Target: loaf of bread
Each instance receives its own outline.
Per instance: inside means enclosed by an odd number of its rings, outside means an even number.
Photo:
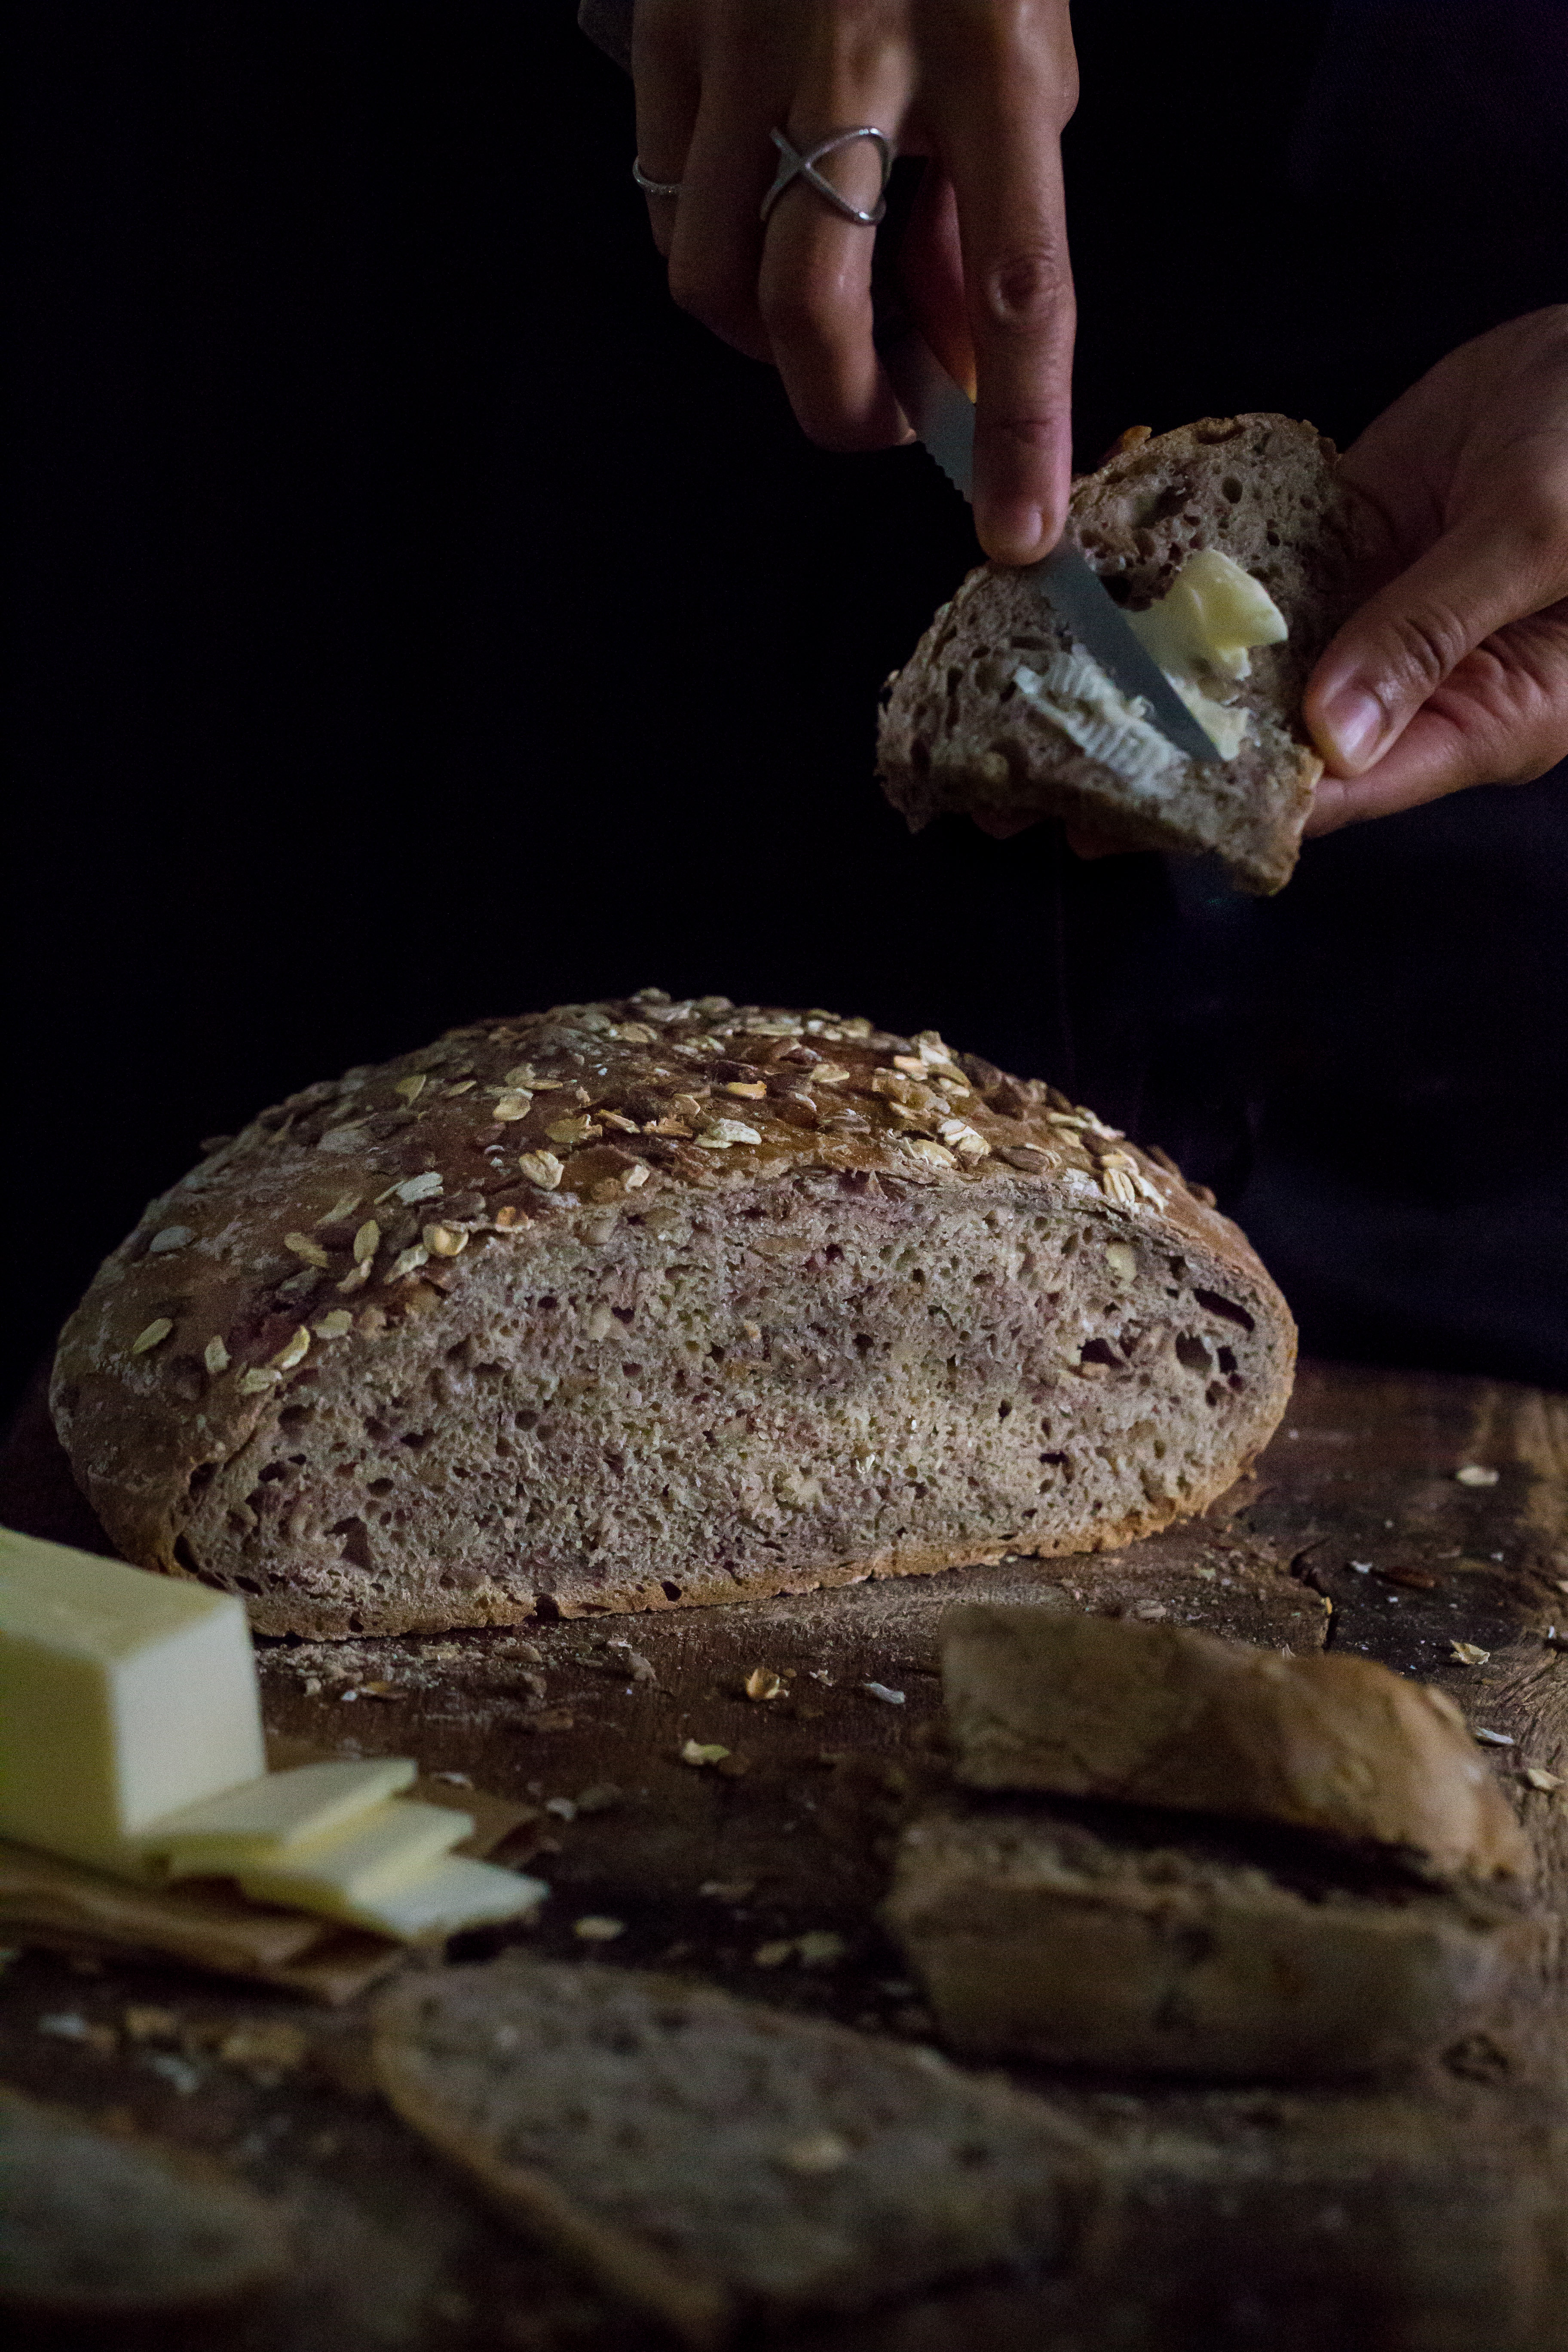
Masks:
[[[41,2104],[0,2087],[0,2307],[79,2323],[127,2323],[229,2304],[254,2294],[280,2274],[288,2258],[289,2234],[277,2209],[243,2182],[185,2151],[108,2136],[68,2109]]]
[[[1300,722],[1301,696],[1319,654],[1353,606],[1358,522],[1337,478],[1334,446],[1309,425],[1270,414],[1204,420],[1154,438],[1134,431],[1104,466],[1075,484],[1067,530],[1120,602],[1137,612],[1162,598],[1193,554],[1213,550],[1236,563],[1271,597],[1289,631],[1282,642],[1257,646],[1244,674],[1205,672],[1203,691],[1247,720],[1238,750],[1223,761],[1187,761],[1114,698],[1114,688],[1053,617],[1030,573],[991,563],[973,572],[888,688],[879,731],[879,770],[889,798],[916,830],[946,811],[1017,822],[1052,815],[1078,823],[1121,848],[1217,853],[1242,887],[1267,895],[1289,879],[1321,764]]]
[[[993,2263],[1059,2258],[1079,2200],[1093,2185],[1079,2135],[1042,2102],[998,2083],[968,2081],[930,2050],[912,2050],[663,1977],[594,1966],[540,1964],[514,1954],[411,1979],[383,1999],[375,2019],[374,2065],[383,2091],[402,2116],[470,2175],[500,2209],[698,2347],[719,2346],[747,2315],[776,2319],[805,2310],[852,2311]]]
[[[973,1787],[1117,1800],[1128,1804],[1275,1822],[1409,1851],[1438,1872],[1482,1877],[1522,1874],[1529,1866],[1529,1843],[1453,1702],[1439,1690],[1405,1679],[1374,1662],[1331,1652],[1295,1658],[1181,1627],[1021,1607],[967,1605],[943,1621],[944,1695],[959,1779]]]
[[[1117,1546],[1202,1507],[1228,1486],[1274,1430],[1289,1391],[1295,1335],[1284,1303],[1241,1235],[1173,1171],[1047,1086],[869,1023],[644,992],[633,999],[472,1025],[390,1063],[310,1087],[259,1118],[161,1197],[102,1267],[61,1338],[51,1395],[56,1423],[83,1491],[128,1559],[241,1593],[263,1632],[381,1633],[710,1602],[1031,1554]]]
[[[1485,1891],[1432,1887],[1385,1862],[1358,1868],[1355,1857],[1299,1834],[1247,1837],[1119,1808],[1095,1807],[1091,1820],[1016,1807],[941,1812],[910,1824],[901,1842],[887,1915],[949,2046],[971,2057],[1023,2056],[1058,2063],[1223,2077],[1349,2079],[1402,2068],[1460,2032],[1467,2006],[1495,1992],[1533,1949],[1531,1926],[1518,1910]]]

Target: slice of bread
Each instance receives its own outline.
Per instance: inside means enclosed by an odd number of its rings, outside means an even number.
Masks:
[[[71,2112],[0,2088],[0,2306],[84,2321],[175,2313],[230,2303],[260,2288],[282,2273],[288,2255],[288,2236],[277,2210],[248,2187],[186,2152],[105,2135]]]
[[[1289,879],[1321,766],[1300,721],[1301,695],[1320,652],[1353,607],[1357,547],[1355,514],[1337,478],[1335,446],[1310,426],[1274,415],[1205,419],[1156,437],[1130,433],[1101,468],[1075,484],[1067,530],[1121,604],[1143,610],[1167,592],[1191,554],[1211,549],[1227,556],[1266,589],[1289,626],[1284,642],[1255,650],[1245,679],[1205,678],[1205,691],[1249,713],[1247,737],[1234,760],[1199,764],[1173,754],[1155,772],[1094,754],[1116,746],[1068,712],[1073,735],[1060,724],[1062,656],[1075,643],[1027,572],[990,563],[972,572],[887,688],[879,737],[879,772],[889,798],[916,830],[947,811],[1018,822],[1062,816],[1122,848],[1217,853],[1242,888],[1268,895]]]
[[[969,1605],[943,1621],[944,1695],[960,1780],[982,1789],[1045,1791],[1286,1825],[1412,1852],[1438,1872],[1476,1876],[1522,1875],[1529,1868],[1530,1845],[1455,1705],[1444,1693],[1397,1675],[1373,1661],[1332,1653],[1290,1657],[1184,1628],[1022,1607]]]
[[[1024,2056],[1052,2063],[1224,2077],[1351,2079],[1404,2067],[1460,2032],[1467,2006],[1494,1991],[1535,1948],[1534,1927],[1520,1909],[1488,1893],[1432,1887],[1379,1856],[1368,1862],[1297,1832],[1239,1832],[1124,1808],[1037,1808],[983,1803],[916,1821],[904,1833],[885,1917],[920,1979],[946,2042],[968,2056]]]
[[[402,1983],[378,2006],[374,2060],[382,2090],[403,2117],[468,2172],[498,2206],[700,2347],[721,2344],[743,2316],[860,2308],[952,2276],[1015,2260],[1050,2261],[1061,2252],[1078,2194],[1090,2183],[1083,2141],[1043,2103],[998,2083],[965,2079],[933,2053],[867,2039],[836,2025],[795,2018],[680,1980],[590,1965],[540,1964],[510,1952],[488,1964],[452,1969]]]

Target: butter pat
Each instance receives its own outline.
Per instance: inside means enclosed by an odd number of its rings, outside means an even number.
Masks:
[[[473,1820],[466,1813],[415,1801],[393,1800],[350,1822],[335,1834],[291,1851],[274,1861],[247,1864],[234,1873],[245,1893],[257,1899],[345,1919],[357,1918],[363,1906],[401,1885],[473,1832]]]
[[[244,1608],[237,1597],[0,1529],[0,1835],[132,1877],[146,1874],[132,1841],[162,1816],[261,1777],[265,1759],[254,1656]]]
[[[1205,668],[1235,681],[1249,676],[1251,649],[1285,641],[1289,634],[1287,623],[1267,591],[1233,560],[1215,550],[1194,553],[1163,597],[1143,612],[1127,612],[1126,618],[1158,666],[1174,679],[1191,678]]]
[[[1040,672],[1020,665],[1012,674],[1018,691],[1081,751],[1115,772],[1132,791],[1158,795],[1171,772],[1184,766],[1184,757],[1149,719],[1144,703],[1128,700],[1093,657],[1078,648],[1054,653]]]
[[[549,1895],[549,1885],[536,1878],[463,1857],[448,1855],[393,1889],[331,1913],[348,1924],[407,1943],[434,1943],[470,1928],[516,1917],[533,1910]]]
[[[171,1877],[226,1874],[281,1859],[353,1823],[413,1782],[417,1768],[410,1759],[322,1761],[271,1775],[161,1819],[137,1841],[144,1855],[167,1857]]]

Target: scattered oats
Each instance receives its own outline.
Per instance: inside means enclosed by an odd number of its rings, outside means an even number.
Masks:
[[[521,1175],[541,1190],[552,1191],[561,1185],[564,1165],[554,1153],[543,1150],[521,1155],[517,1163]]]
[[[395,1196],[407,1206],[440,1196],[444,1189],[444,1181],[441,1171],[432,1169],[424,1171],[401,1182],[394,1188]]]
[[[1363,1561],[1352,1560],[1347,1564],[1353,1571],[1365,1575],[1372,1574],[1373,1564]]]
[[[1109,1167],[1101,1171],[1100,1180],[1101,1190],[1107,1197],[1123,1206],[1130,1207],[1136,1206],[1140,1198],[1138,1188],[1129,1176],[1120,1168]]]
[[[615,1809],[623,1801],[623,1791],[617,1784],[603,1782],[592,1784],[578,1793],[575,1802],[578,1815],[593,1815]]]
[[[831,2130],[824,2130],[788,2143],[778,2150],[775,2160],[780,2168],[792,2173],[807,2176],[821,2174],[838,2169],[852,2160],[853,2150],[844,2139]]]
[[[624,1187],[627,1192],[638,1189],[647,1182],[650,1172],[647,1164],[640,1161],[635,1161],[624,1173]]]
[[[510,1230],[517,1224],[521,1213],[514,1203],[505,1203],[498,1208],[495,1214],[495,1226],[500,1230]],[[523,1218],[524,1223],[530,1222]]]
[[[402,1251],[395,1261],[385,1279],[390,1282],[403,1278],[416,1272],[428,1262],[430,1253],[422,1242],[411,1245]]]
[[[1546,1792],[1553,1791],[1568,1784],[1563,1778],[1542,1767],[1530,1766],[1523,1769],[1523,1777],[1532,1788]]]
[[[835,1964],[846,1955],[849,1946],[844,1937],[832,1931],[808,1931],[795,1939],[795,1948],[802,1964],[807,1967]]]
[[[1466,1464],[1453,1473],[1456,1482],[1471,1488],[1490,1487],[1499,1482],[1500,1473],[1497,1469],[1476,1464]]]
[[[348,1309],[337,1309],[331,1311],[318,1319],[311,1328],[317,1337],[326,1340],[346,1336],[353,1327],[353,1315]]]
[[[146,2067],[169,2084],[180,2096],[193,2095],[201,2086],[203,2077],[201,2070],[188,2060],[172,2053],[156,2052],[148,2055],[143,2062]]]
[[[921,1055],[892,1055],[892,1065],[895,1069],[922,1076],[926,1069],[926,1063]]]
[[[1466,1665],[1478,1666],[1489,1663],[1491,1654],[1489,1651],[1466,1641],[1453,1640],[1449,1644],[1451,1655],[1456,1662]]]
[[[279,1370],[268,1367],[255,1367],[242,1373],[237,1383],[237,1391],[242,1395],[259,1394],[274,1387],[280,1379]]]
[[[730,1903],[742,1903],[753,1893],[757,1881],[753,1878],[742,1878],[731,1881],[709,1880],[702,1883],[698,1891],[700,1897]]]
[[[342,1193],[322,1216],[315,1220],[318,1224],[336,1223],[344,1220],[357,1209],[363,1196],[359,1192]]]
[[[886,1704],[899,1706],[905,1704],[906,1696],[903,1691],[895,1689],[876,1681],[868,1681],[861,1685],[867,1694]]]
[[[381,1228],[377,1220],[372,1219],[363,1223],[353,1237],[353,1256],[356,1265],[368,1266],[374,1257],[381,1243]]]
[[[280,1373],[290,1370],[302,1361],[309,1351],[311,1342],[311,1336],[308,1328],[302,1325],[296,1328],[292,1335],[269,1360],[271,1367]]]
[[[427,1074],[418,1073],[404,1076],[394,1084],[394,1092],[411,1105],[423,1091],[427,1083]]]
[[[545,1131],[552,1142],[573,1146],[595,1139],[602,1133],[598,1124],[591,1118],[579,1115],[559,1118],[549,1123]]]
[[[608,1034],[616,1042],[638,1045],[650,1045],[657,1042],[657,1032],[647,1024],[634,1021],[611,1026]]]
[[[368,1281],[372,1272],[371,1261],[367,1260],[354,1265],[336,1286],[339,1295],[349,1295],[363,1287]]]
[[[492,1105],[492,1115],[496,1120],[505,1123],[516,1122],[527,1117],[533,1099],[532,1094],[524,1088],[504,1091]]]
[[[1504,1735],[1487,1727],[1472,1727],[1474,1738],[1479,1741],[1486,1744],[1510,1748],[1516,1745],[1515,1739],[1510,1735]]]
[[[469,1234],[466,1230],[444,1224],[431,1223],[422,1228],[422,1243],[431,1255],[446,1258],[455,1257],[468,1246]]]
[[[901,1138],[907,1150],[931,1164],[953,1170],[959,1164],[953,1152],[939,1142],[920,1136],[909,1137]]]
[[[366,1140],[363,1119],[325,1130],[319,1139],[317,1149],[331,1153],[347,1153],[360,1150]]]
[[[626,1925],[624,1921],[604,1915],[589,1915],[575,1920],[573,1932],[582,1941],[596,1943],[614,1941],[625,1932]]]
[[[161,2007],[147,2005],[128,2006],[123,2013],[123,2028],[128,2039],[136,2043],[163,2041],[176,2041],[180,2038],[181,2021],[178,2012]]]
[[[766,1969],[783,1966],[793,1955],[795,1948],[794,1939],[785,1938],[767,1942],[757,1948],[752,1956],[753,1965]]]
[[[175,1224],[163,1229],[154,1234],[149,1244],[148,1255],[162,1255],[183,1248],[195,1239],[194,1228]]]
[[[526,1061],[514,1066],[502,1074],[502,1084],[504,1087],[532,1088],[535,1084],[535,1075],[533,1066]]]
[[[733,1081],[723,1083],[721,1090],[730,1095],[755,1099],[764,1098],[767,1091],[765,1082]]]
[[[723,1150],[738,1144],[755,1145],[762,1141],[760,1132],[752,1127],[731,1118],[720,1118],[706,1122],[695,1139],[700,1147],[710,1150]]]
[[[219,1376],[228,1368],[230,1361],[229,1352],[222,1337],[215,1336],[207,1344],[204,1353],[204,1362],[208,1374],[214,1377]]]
[[[378,1679],[363,1683],[358,1687],[359,1696],[384,1701],[401,1699],[405,1694],[397,1685],[384,1679]]]
[[[743,1686],[746,1696],[752,1701],[768,1701],[784,1694],[786,1687],[783,1678],[776,1672],[763,1666],[756,1666],[745,1677]]]
[[[291,1232],[284,1236],[284,1246],[309,1265],[324,1270],[330,1265],[329,1254],[320,1244],[302,1233]]]
[[[574,1801],[564,1797],[555,1797],[547,1801],[545,1807],[546,1812],[564,1822],[570,1822],[575,1819],[578,1808]]]
[[[809,1084],[835,1087],[847,1084],[852,1075],[849,1069],[825,1060],[812,1067],[808,1072]]]
[[[600,1106],[594,1114],[605,1127],[618,1132],[636,1133],[639,1131],[637,1121]]]
[[[730,1756],[731,1750],[724,1745],[714,1743],[700,1743],[693,1738],[688,1738],[680,1750],[680,1759],[689,1766],[700,1767],[718,1764]]]
[[[304,1680],[301,1686],[303,1695],[307,1696],[319,1696],[322,1686],[320,1677],[310,1676]]]
[[[130,1355],[136,1356],[148,1352],[167,1339],[174,1328],[172,1318],[161,1317],[148,1324],[138,1335],[130,1346]]]
[[[260,2077],[273,2077],[301,2066],[310,2052],[310,2038],[300,2027],[283,2020],[262,2020],[245,2022],[229,2032],[217,2045],[217,2057],[225,2063],[258,2073]]]
[[[478,1082],[472,1077],[468,1077],[448,1083],[444,1089],[446,1096],[450,1098],[463,1096],[473,1089]]]

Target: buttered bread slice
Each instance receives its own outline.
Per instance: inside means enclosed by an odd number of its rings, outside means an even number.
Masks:
[[[1219,760],[1199,763],[1180,754],[1053,616],[1028,572],[990,563],[973,572],[888,688],[879,736],[879,771],[888,796],[916,830],[947,811],[1022,823],[1056,815],[1123,848],[1217,853],[1242,888],[1268,895],[1289,880],[1322,765],[1300,722],[1301,697],[1319,654],[1352,607],[1358,549],[1356,517],[1337,476],[1335,446],[1311,426],[1272,414],[1204,420],[1157,437],[1133,431],[1102,467],[1075,484],[1067,528],[1217,746]]]

